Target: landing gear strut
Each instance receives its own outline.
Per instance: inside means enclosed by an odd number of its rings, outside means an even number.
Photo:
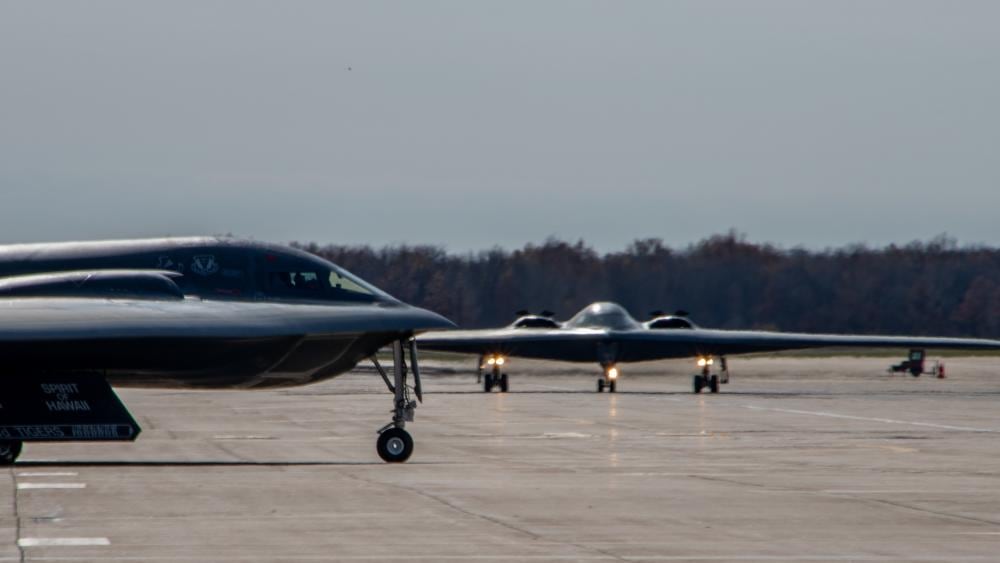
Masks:
[[[616,383],[619,373],[618,369],[613,366],[607,366],[605,369],[605,375],[597,380],[597,392],[603,392],[607,388],[608,392],[612,393],[616,392]]]
[[[495,388],[499,388],[500,392],[507,392],[509,388],[508,383],[508,377],[506,373],[501,373],[501,367],[506,363],[506,359],[502,356],[489,356],[485,365],[490,368],[490,372],[486,373],[483,379],[483,391],[489,393]],[[481,362],[480,367],[480,373],[482,373],[483,365]]]
[[[500,373],[499,367],[494,367],[491,373],[486,373],[484,380],[484,392],[491,392],[494,388],[498,388],[502,392],[507,392],[509,387],[508,384],[508,378],[506,373]]]
[[[13,465],[22,450],[22,441],[0,441],[0,466],[4,466]]]
[[[728,371],[724,368],[726,376],[724,381],[720,381],[719,374],[710,374],[710,368],[714,361],[710,358],[699,358],[698,364],[701,369],[701,373],[693,376],[693,392],[696,394],[701,393],[702,389],[708,388],[711,393],[718,393],[720,382],[728,382]],[[723,359],[723,366],[725,365]]]
[[[408,338],[408,342],[401,340],[393,342],[393,377],[391,382],[385,371],[374,356],[370,358],[389,389],[394,395],[393,420],[378,431],[379,437],[376,444],[378,456],[386,462],[394,463],[404,462],[412,455],[414,447],[413,439],[405,429],[405,423],[413,421],[417,402],[422,400],[422,392],[417,361],[416,341]],[[408,345],[414,383],[413,391],[417,401],[412,400],[407,382],[408,369],[405,358],[404,342]]]

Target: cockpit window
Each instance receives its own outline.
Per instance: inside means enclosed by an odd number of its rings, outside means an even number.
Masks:
[[[283,291],[320,293],[324,287],[321,285],[319,275],[313,271],[306,271],[304,272],[270,272],[269,276],[270,286],[274,289],[278,289]]]
[[[373,302],[377,300],[376,291],[363,282],[342,271],[334,269],[329,271],[317,271],[313,270],[299,271],[269,271],[267,275],[269,290],[276,294],[288,297],[298,297],[308,299],[323,299],[328,300]]]
[[[666,318],[661,318],[654,321],[649,324],[649,329],[693,329],[694,327],[693,323],[686,319],[681,317],[664,317]]]
[[[287,299],[295,299],[307,301],[333,301],[363,303],[394,302],[394,298],[340,267],[318,258],[274,251],[264,251],[256,254],[255,286],[261,297],[270,296]]]
[[[328,282],[334,294],[357,295],[366,295],[370,296],[374,294],[370,289],[343,273],[334,270],[329,273]]]
[[[559,324],[552,319],[540,317],[525,317],[518,320],[514,323],[514,328],[559,328]]]
[[[617,330],[623,330],[634,329],[640,325],[618,304],[606,302],[592,304],[578,313],[565,324],[569,327],[588,328],[603,328]]]

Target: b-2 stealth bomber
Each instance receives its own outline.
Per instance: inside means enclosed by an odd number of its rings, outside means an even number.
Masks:
[[[596,385],[597,392],[615,392],[620,374],[620,364],[673,358],[695,357],[700,371],[691,378],[695,394],[707,388],[713,393],[718,392],[720,383],[729,383],[726,355],[811,348],[926,348],[968,350],[1000,350],[1000,340],[901,336],[805,334],[758,331],[717,330],[697,327],[684,312],[668,316],[658,312],[647,322],[638,322],[620,305],[610,302],[598,302],[587,306],[565,322],[554,321],[550,312],[534,315],[524,312],[509,326],[493,329],[434,331],[421,334],[416,338],[423,349],[479,355],[480,370],[486,368],[483,391],[508,390],[509,384],[505,370],[510,357],[517,357],[599,364],[604,370]]]
[[[453,326],[447,319],[396,299],[326,260],[294,248],[243,240],[211,237],[12,245],[0,246],[0,463],[14,463],[25,441],[79,441],[134,440],[141,431],[110,386],[216,389],[253,389],[301,385],[331,378],[350,370],[359,362],[370,357],[393,395],[393,418],[379,433],[376,452],[387,462],[405,461],[413,451],[413,440],[403,427],[412,417],[421,393],[414,333]],[[374,357],[378,349],[392,345],[394,362],[391,378]]]

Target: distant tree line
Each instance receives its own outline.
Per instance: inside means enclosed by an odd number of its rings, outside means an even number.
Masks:
[[[593,301],[610,300],[622,304],[640,321],[652,310],[687,310],[695,322],[706,327],[778,329],[790,331],[1000,336],[1000,248],[961,246],[943,235],[930,241],[876,248],[860,245],[817,251],[748,242],[744,236],[732,232],[711,237],[683,248],[671,248],[658,239],[636,240],[621,252],[599,253],[581,241],[573,243],[552,239],[515,250],[494,249],[454,255],[437,246],[395,246],[381,247],[297,244],[344,267],[404,301],[439,312],[466,328],[496,326],[511,323],[516,310],[553,311],[563,320]]]

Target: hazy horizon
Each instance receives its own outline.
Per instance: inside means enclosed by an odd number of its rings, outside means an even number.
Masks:
[[[1000,99],[1000,3],[907,1],[802,3],[790,2],[509,2],[497,4],[450,2],[341,4],[332,2],[6,3],[0,23],[0,190],[0,243],[226,233],[266,240],[350,244],[433,244],[457,251],[518,247],[551,237],[585,241],[601,251],[623,249],[631,240],[654,237],[678,247],[733,228],[752,241],[816,249],[864,243],[874,246],[930,239],[943,232],[963,243],[998,246]]]

